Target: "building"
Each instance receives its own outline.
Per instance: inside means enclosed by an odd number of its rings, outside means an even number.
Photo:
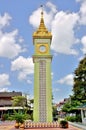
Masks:
[[[50,51],[50,47],[52,38],[52,36],[51,32],[48,31],[44,23],[43,12],[42,10],[41,15],[41,17],[40,24],[36,32],[33,33],[33,42],[35,50],[33,57],[34,67],[34,106],[33,117],[35,122],[52,122],[52,90],[51,73],[51,66],[52,56]]]
[[[81,111],[81,115],[82,123],[85,124],[86,124],[86,103],[83,104],[76,108]]]
[[[58,112],[62,111],[63,106],[69,99],[70,98],[65,98],[65,99],[57,104],[56,103],[57,109]]]
[[[17,96],[22,96],[22,93],[21,92],[17,92],[13,91],[14,92],[0,92],[0,107],[12,106],[12,97]]]
[[[12,97],[17,96],[22,96],[22,93],[21,92],[17,92],[13,91],[14,92],[0,92],[0,117],[5,113],[11,112],[13,109],[19,109],[18,107],[14,107],[16,108],[12,107]],[[20,107],[20,109],[21,109],[21,108]]]
[[[64,117],[66,113],[62,111],[62,109],[65,103],[69,101],[70,99],[69,98],[65,98],[65,99],[57,104],[56,105],[58,113],[59,118],[60,117]]]

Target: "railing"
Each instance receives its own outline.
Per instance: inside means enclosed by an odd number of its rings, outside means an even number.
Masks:
[[[48,122],[50,123],[45,122],[41,123],[43,122],[37,122],[39,123],[35,122],[25,121],[25,129],[28,128],[57,128],[58,127],[58,123],[56,122]]]

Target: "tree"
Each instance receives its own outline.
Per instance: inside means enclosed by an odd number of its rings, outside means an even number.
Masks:
[[[76,100],[73,102],[71,102],[71,97],[63,106],[62,111],[68,113],[77,113],[77,109],[76,106],[79,105],[79,101],[76,101]]]
[[[86,55],[79,63],[79,64],[77,68],[74,73],[75,74],[74,79],[73,94],[74,95],[71,97],[73,105],[77,100],[78,104],[76,102],[76,105],[83,103],[85,103],[86,101]]]
[[[16,118],[19,120],[28,119],[32,119],[31,120],[33,119],[32,114],[32,112],[27,105],[27,100],[26,96],[16,96],[12,98],[12,105],[14,106],[18,106],[19,108],[19,106],[23,108],[23,110],[19,109],[17,110],[19,111],[14,110],[14,115],[11,117]],[[24,119],[22,119],[22,118],[23,118]]]
[[[71,109],[71,103],[69,99],[63,106],[62,111],[67,112],[65,113],[70,113]]]
[[[78,112],[77,107],[78,106],[79,106],[84,103],[86,102],[86,55],[79,63],[79,64],[74,73],[75,74],[74,79],[73,91],[73,95],[71,97],[70,95],[70,100],[67,101],[69,102],[66,102],[63,106],[62,111],[64,111],[68,113],[72,112],[76,112],[77,113]]]
[[[18,106],[25,107],[27,103],[26,98],[27,97],[21,96],[16,96],[12,97],[12,102],[13,106]]]

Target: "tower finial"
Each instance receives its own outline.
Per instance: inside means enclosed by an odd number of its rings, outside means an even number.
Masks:
[[[41,38],[39,37],[44,38],[48,38],[52,39],[52,35],[50,31],[49,33],[44,23],[43,12],[43,5],[40,5],[41,13],[40,25],[39,26],[36,32],[33,33],[33,38],[36,38],[38,37]]]
[[[41,7],[41,18],[43,18],[43,5],[39,6]]]
[[[40,6],[42,10],[43,12],[43,5]]]

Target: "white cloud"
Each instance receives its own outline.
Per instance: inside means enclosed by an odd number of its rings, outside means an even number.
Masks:
[[[0,88],[0,92],[9,92],[8,88]]]
[[[76,2],[82,2],[86,1],[86,0],[76,0]]]
[[[53,88],[53,92],[59,92],[61,90],[58,88]]]
[[[32,81],[28,79],[27,82],[28,84],[32,84]]]
[[[46,5],[49,9],[50,8],[52,14],[53,12],[53,14],[57,12],[57,8],[56,10],[57,7],[53,4],[51,2],[47,2]]]
[[[80,22],[81,24],[86,25],[86,1],[84,1],[81,6],[80,11],[81,17],[80,18]]]
[[[2,57],[13,58],[19,54],[20,53],[24,51],[21,46],[17,43],[16,39],[18,35],[18,30],[14,30],[14,31],[8,33],[4,33],[0,32],[0,56]]]
[[[27,78],[27,76],[33,74],[34,70],[34,66],[33,63],[32,58],[24,58],[23,56],[19,56],[18,58],[13,61],[12,60],[11,66],[11,70],[14,71],[18,71],[18,79],[21,80],[25,80],[27,79],[28,80],[27,83],[28,82],[30,81],[28,79]]]
[[[44,18],[45,24],[47,28],[51,28],[51,24],[55,13],[57,12],[56,8],[57,7],[50,2],[47,2],[46,7],[50,10],[48,11],[49,12],[45,11],[45,7],[43,11],[44,13]],[[37,8],[39,9],[35,10],[29,18],[30,25],[31,24],[33,25],[31,26],[38,28],[38,27],[40,23],[41,12],[41,8]]]
[[[84,0],[76,0],[76,2],[79,2]]]
[[[10,15],[7,13],[5,13],[4,16],[1,16],[0,14],[0,29],[4,27],[9,25],[10,23],[11,18],[12,19]]]
[[[73,49],[73,45],[75,44],[77,39],[75,38],[74,33],[74,28],[76,25],[79,17],[78,16],[76,13],[68,13],[61,11],[59,12],[55,15],[54,21],[53,19],[52,24],[52,33],[53,35],[52,46],[51,46],[54,51],[61,53],[67,54],[71,54],[76,55],[77,53],[77,51]]]
[[[9,80],[9,75],[4,73],[2,74],[0,74],[0,87],[2,87],[7,86],[11,84]]]
[[[64,84],[72,86],[73,84],[73,76],[74,75],[70,74],[57,81],[57,83]]]
[[[4,68],[4,64],[0,64],[0,69]]]
[[[9,14],[5,13],[4,16],[0,16],[0,57],[4,57],[12,59],[13,58],[19,55],[19,53],[23,52],[24,50],[25,52],[25,47],[23,50],[22,44],[20,45],[21,42],[23,42],[23,38],[20,37],[18,33],[18,30],[16,29],[10,32],[6,32],[6,29],[4,33],[3,29],[4,27],[10,24],[11,16]]]
[[[77,13],[67,13],[62,11],[58,12],[56,9],[56,6],[51,3],[52,2],[47,2],[46,7],[50,9],[50,11],[46,11],[44,8],[44,19],[46,27],[51,28],[52,33],[53,37],[52,41],[51,48],[52,49],[57,53],[58,51],[58,53],[69,54],[77,55],[79,53],[74,49],[73,48],[74,44],[76,43],[77,39],[74,34],[74,29],[77,24],[79,17]],[[40,12],[41,12],[39,8],[38,10],[34,11],[32,15],[30,16],[29,21],[34,27],[38,27],[39,26],[40,18]]]
[[[79,20],[80,24],[85,25],[86,25],[86,0],[81,0],[82,4],[81,2],[81,5],[79,13],[80,17],[80,22]]]
[[[86,36],[83,36],[81,40],[82,45],[83,45],[82,51],[85,55],[86,53]]]
[[[52,73],[51,71],[51,77],[53,80],[54,75],[53,71]]]
[[[33,27],[38,27],[40,22],[40,13],[38,13],[42,11],[39,9],[35,11],[34,11],[30,17],[29,18],[30,25],[31,23]]]

